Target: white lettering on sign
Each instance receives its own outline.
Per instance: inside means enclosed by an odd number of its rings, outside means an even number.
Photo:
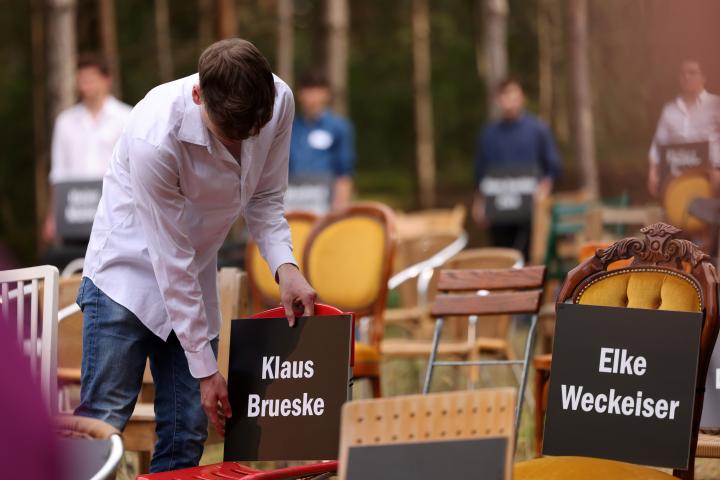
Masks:
[[[67,197],[67,203],[64,210],[64,215],[67,222],[72,224],[83,223],[89,223],[93,222],[101,192],[97,189],[91,189],[85,188],[83,189],[73,189],[68,192]]]
[[[324,399],[310,397],[307,393],[303,393],[302,397],[291,399],[263,399],[257,394],[248,394],[247,417],[278,417],[301,416],[319,416],[324,414]],[[301,361],[281,361],[280,356],[263,356],[261,372],[261,379],[266,380],[311,379],[315,373],[313,360]]]
[[[668,165],[673,176],[679,176],[683,168],[696,167],[701,165],[702,161],[698,156],[696,151],[692,149],[684,149],[676,148],[667,150],[666,158]]]
[[[260,417],[317,416],[323,415],[324,411],[324,399],[309,397],[308,393],[303,393],[302,397],[293,399],[262,399],[258,394],[250,394],[248,397],[248,405],[247,416],[251,418]]]
[[[620,374],[641,376],[645,374],[647,366],[646,357],[629,355],[627,349],[622,349],[602,347],[600,350],[600,355],[599,372],[604,373]]]
[[[594,412],[602,414],[642,417],[674,420],[678,409],[680,405],[680,401],[661,399],[656,399],[648,397],[643,398],[643,391],[638,391],[635,396],[618,395],[615,389],[610,389],[609,394],[594,394],[590,392],[585,392],[583,386],[569,385],[561,384],[562,409],[576,411],[580,409],[585,412]]]
[[[285,361],[281,362],[279,356],[263,356],[262,377],[263,380],[270,379],[294,379],[311,378],[314,374],[313,360],[305,361]]]

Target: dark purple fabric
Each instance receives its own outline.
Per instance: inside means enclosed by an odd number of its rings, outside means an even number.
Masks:
[[[32,378],[27,358],[22,354],[16,341],[14,329],[8,328],[7,319],[0,318],[0,479],[44,480],[58,478],[59,462],[52,424],[42,398],[38,383]]]

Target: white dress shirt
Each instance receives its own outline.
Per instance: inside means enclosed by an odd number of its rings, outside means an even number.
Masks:
[[[60,113],[55,123],[52,140],[50,182],[54,184],[67,181],[100,180],[108,169],[115,144],[120,136],[130,116],[131,107],[111,96],[104,100],[104,104],[95,117],[82,102]]]
[[[683,99],[679,97],[664,106],[649,153],[651,163],[658,165],[660,160],[659,155],[660,147],[664,145],[699,142],[709,142],[709,161],[712,166],[720,169],[720,97],[703,90],[698,97],[696,105],[689,110]]]
[[[296,263],[292,253],[290,232],[284,216],[283,196],[287,187],[289,146],[294,109],[292,91],[283,81],[275,77],[276,95],[272,119],[257,135],[242,142],[240,164],[203,124],[200,107],[191,99],[191,88],[200,81],[197,74],[155,88],[133,109],[130,120],[115,149],[110,167],[103,180],[103,190],[86,257],[84,273],[108,296],[131,311],[154,333],[165,340],[174,330],[186,354],[191,374],[198,379],[217,372],[217,363],[209,342],[219,334],[220,320],[217,281],[217,253],[231,226],[242,212],[250,231],[273,273],[284,263]]]

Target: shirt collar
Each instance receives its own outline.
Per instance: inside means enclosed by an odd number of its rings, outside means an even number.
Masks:
[[[709,95],[707,91],[703,89],[698,96],[696,100],[697,107],[703,105],[706,101]],[[676,102],[681,111],[687,113],[687,107],[682,97],[683,96],[677,96]]]
[[[186,104],[177,138],[182,141],[206,147],[210,147],[209,134],[205,125],[202,119],[201,109],[199,105],[195,104],[191,98],[186,100]]]

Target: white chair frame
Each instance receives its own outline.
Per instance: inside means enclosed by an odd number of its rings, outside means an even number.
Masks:
[[[57,413],[58,404],[57,397],[57,345],[59,272],[55,266],[38,266],[13,270],[0,271],[0,315],[6,322],[10,317],[10,299],[16,299],[17,335],[19,345],[30,358],[30,365],[33,376],[39,375],[41,389],[49,412],[52,416]],[[25,302],[17,299],[30,294],[30,335],[28,339],[24,339],[25,325]],[[39,282],[43,280],[42,336],[38,339]],[[40,364],[38,373],[38,352]]]

